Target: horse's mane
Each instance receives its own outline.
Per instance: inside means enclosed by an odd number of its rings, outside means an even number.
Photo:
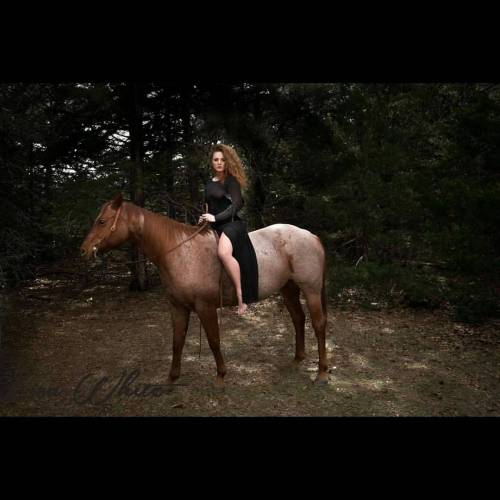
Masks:
[[[171,247],[187,238],[200,229],[200,226],[189,225],[174,220],[164,215],[139,207],[131,202],[127,202],[127,205],[135,211],[140,211],[144,217],[144,224],[143,229],[144,235],[149,242],[154,242],[154,246],[159,250]],[[211,229],[208,225],[200,231],[200,234],[205,234]]]

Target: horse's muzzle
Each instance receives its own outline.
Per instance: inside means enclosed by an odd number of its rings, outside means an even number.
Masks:
[[[97,258],[98,248],[95,244],[89,252],[85,247],[80,247],[81,255],[81,257],[88,259],[92,256],[95,258]]]

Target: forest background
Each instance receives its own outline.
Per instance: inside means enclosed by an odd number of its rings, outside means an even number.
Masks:
[[[328,256],[328,298],[340,307],[347,304],[367,308],[411,307],[447,309],[454,319],[478,323],[498,316],[500,191],[500,85],[484,83],[172,83],[0,83],[0,290],[14,287],[35,276],[40,265],[78,257],[79,246],[102,205],[120,191],[134,203],[188,224],[195,224],[203,206],[203,188],[210,175],[207,158],[210,145],[218,141],[233,145],[242,157],[250,182],[244,193],[246,203],[242,214],[251,230],[276,223],[290,223],[310,230],[321,238]],[[151,273],[138,264],[130,267],[131,288],[142,289],[152,286]],[[137,250],[129,248],[129,256],[138,256]]]

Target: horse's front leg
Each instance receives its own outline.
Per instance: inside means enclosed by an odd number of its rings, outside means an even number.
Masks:
[[[221,353],[220,346],[219,328],[218,323],[217,310],[215,306],[204,303],[199,303],[194,307],[199,317],[207,336],[208,342],[214,356],[217,368],[217,375],[215,383],[216,387],[220,388],[224,388],[224,381],[223,379],[226,373],[226,367]]]
[[[173,354],[171,367],[168,379],[169,385],[179,378],[180,374],[182,352],[184,345],[189,322],[190,312],[189,308],[171,301],[170,303],[173,332]]]

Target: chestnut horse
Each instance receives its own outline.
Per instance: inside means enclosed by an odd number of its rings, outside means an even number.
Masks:
[[[140,246],[147,257],[157,266],[170,303],[173,328],[173,355],[168,384],[172,383],[180,376],[181,358],[191,310],[195,311],[199,317],[215,359],[217,369],[216,386],[222,387],[226,369],[221,351],[217,310],[221,300],[219,283],[222,278],[222,306],[238,305],[235,289],[218,256],[216,233],[208,227],[186,225],[139,207],[123,199],[120,192],[112,201],[105,203],[81,246],[82,256],[88,258],[115,248],[130,240]],[[318,344],[319,360],[317,382],[324,383],[328,381],[325,339],[327,315],[325,291],[325,251],[319,238],[308,231],[289,224],[276,224],[248,233],[257,257],[259,281],[257,298],[261,300],[279,291],[290,314],[295,328],[296,345],[294,362],[298,363],[305,358],[304,328],[305,317],[299,298],[301,290],[305,298]]]

